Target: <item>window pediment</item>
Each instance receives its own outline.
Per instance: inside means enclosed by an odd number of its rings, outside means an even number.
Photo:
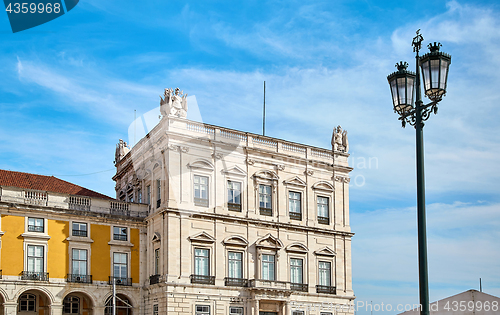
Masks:
[[[224,238],[223,244],[227,246],[227,245],[236,246],[246,247],[248,246],[248,242],[244,237],[237,235],[232,235],[234,236],[230,236],[225,239]]]
[[[320,181],[316,183],[311,187],[316,190],[320,190],[328,192],[332,192],[335,190],[333,185],[330,183],[326,181]]]
[[[214,170],[214,168],[213,164],[208,161],[204,160],[197,160],[188,164],[188,167],[192,169],[210,171],[210,172]]]
[[[156,242],[161,241],[161,236],[159,232],[154,232],[153,239],[152,237],[152,242]]]
[[[193,236],[190,236],[189,239],[191,242],[206,243],[213,243],[216,241],[214,237],[205,232],[201,232]]]
[[[279,249],[283,248],[283,244],[280,240],[269,233],[265,236],[256,241],[256,247],[271,249]]]
[[[336,253],[332,249],[327,246],[324,247],[320,249],[315,251],[314,254],[318,256],[327,256],[332,257],[336,256]]]
[[[264,170],[262,171],[257,172],[253,175],[255,179],[269,180],[273,180],[277,181],[279,178],[279,177],[275,171],[269,170]]]
[[[286,251],[289,252],[301,253],[304,254],[308,252],[309,251],[307,247],[304,245],[300,243],[292,243],[286,247]]]
[[[247,175],[245,171],[238,166],[237,165],[231,168],[222,170],[222,173],[227,176],[244,177]]]
[[[284,181],[283,183],[286,185],[291,185],[295,186],[304,187],[307,185],[306,182],[297,176],[294,177]]]

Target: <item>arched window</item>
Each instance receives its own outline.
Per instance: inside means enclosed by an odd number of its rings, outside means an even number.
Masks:
[[[120,294],[119,293],[116,297],[116,315],[132,315],[132,306],[129,300],[124,296]],[[111,314],[113,313],[112,308],[112,296],[110,296],[107,300],[106,304],[105,313],[106,314]]]
[[[64,303],[63,312],[65,314],[79,314],[80,308],[80,298],[79,298],[75,296],[68,296],[64,299]]]
[[[19,310],[20,312],[24,311],[35,312],[36,310],[36,295],[32,294],[23,294],[19,299]]]

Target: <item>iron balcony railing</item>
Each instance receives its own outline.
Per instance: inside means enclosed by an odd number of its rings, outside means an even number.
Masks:
[[[149,277],[149,281],[150,285],[152,285],[160,283],[160,281],[161,275],[155,274],[156,275],[152,275]]]
[[[42,281],[49,281],[49,273],[41,272],[23,271],[21,275],[21,280],[25,280]]]
[[[113,234],[113,240],[126,241],[127,241],[127,235],[125,234]]]
[[[71,274],[67,274],[67,282],[78,283],[87,283],[91,284],[92,282],[92,275]]]
[[[73,230],[72,233],[73,236],[86,237],[87,237],[87,231],[85,230]]]
[[[241,212],[241,204],[233,203],[228,203],[228,210],[232,211],[236,211]]]
[[[247,279],[239,278],[234,278],[226,277],[225,279],[224,277],[225,285],[226,286],[232,286],[247,287],[248,285],[248,281]]]
[[[2,279],[2,270],[0,270],[0,279]]]
[[[28,225],[28,231],[31,232],[42,232],[43,234],[44,230],[44,227],[42,226]]]
[[[298,283],[291,283],[290,286],[291,290],[296,291],[308,292],[308,284]]]
[[[114,280],[114,283],[115,281],[116,285],[128,286],[132,286],[132,278],[117,277],[109,276],[109,279],[108,284],[112,285]]]
[[[327,217],[322,217],[318,216],[318,223],[323,224],[324,224],[328,225],[329,223],[329,218]]]
[[[260,207],[260,214],[263,215],[268,216],[272,216],[272,209],[270,208],[266,208]]]
[[[194,275],[194,274],[190,276],[191,282],[192,283],[201,284],[205,284],[214,285],[215,283],[215,276],[196,275]]]
[[[318,293],[335,294],[336,294],[336,287],[332,286],[317,285],[316,288],[316,292]]]
[[[293,212],[289,212],[290,219],[294,220],[298,220],[300,221],[302,220],[302,216],[301,213]]]
[[[194,200],[195,205],[198,206],[208,207],[209,205],[209,201],[208,199],[198,198],[195,197]]]

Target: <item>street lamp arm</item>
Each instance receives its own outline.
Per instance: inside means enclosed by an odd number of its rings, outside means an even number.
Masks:
[[[424,105],[420,106],[421,113],[422,127],[423,125],[423,121],[425,121],[429,119],[431,113],[437,114],[438,109],[438,105],[437,107],[439,101],[434,101]],[[416,113],[417,109],[416,108],[412,108],[412,109],[400,115],[399,119],[402,123],[402,127],[405,128],[407,123],[415,128],[416,124]]]

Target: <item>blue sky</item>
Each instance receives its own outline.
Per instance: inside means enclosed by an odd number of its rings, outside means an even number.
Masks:
[[[256,133],[261,133],[262,81],[266,80],[267,112],[266,135],[328,148],[333,127],[341,124],[349,133],[352,173],[350,200],[353,241],[353,261],[354,289],[359,301],[396,304],[418,303],[417,243],[415,205],[415,139],[413,127],[402,129],[393,111],[386,76],[394,71],[394,63],[405,60],[414,68],[414,56],[410,45],[416,30],[421,29],[426,43],[438,41],[443,44],[442,50],[452,55],[447,95],[424,128],[430,284],[431,301],[477,287],[481,276],[485,292],[500,296],[500,184],[500,134],[498,106],[500,97],[500,6],[497,1],[300,1],[240,2],[96,1],[82,1],[68,14],[36,28],[12,34],[6,13],[0,21],[0,168],[55,176],[109,195],[114,196],[113,170],[114,148],[119,138],[128,140],[128,129],[133,120],[157,108],[160,95],[165,87],[179,87],[196,98],[204,122]]]

